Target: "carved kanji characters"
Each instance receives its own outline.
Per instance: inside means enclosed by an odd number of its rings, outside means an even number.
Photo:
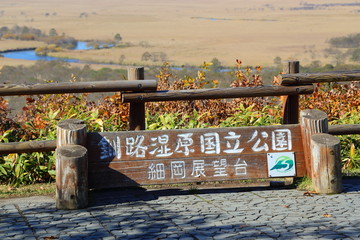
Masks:
[[[171,164],[171,178],[182,178],[182,179],[186,177],[185,164],[185,162],[183,161],[172,161]]]
[[[214,177],[227,176],[226,168],[227,166],[227,160],[225,159],[220,159],[222,160],[217,160],[213,161],[214,173]]]
[[[251,148],[254,152],[267,151],[269,150],[269,147],[266,141],[268,137],[268,133],[264,131],[263,131],[259,134],[258,130],[255,130],[253,134],[248,142],[248,143],[253,142],[255,142]]]
[[[100,148],[100,159],[106,159],[116,157],[117,159],[121,159],[120,139],[118,135],[115,140],[110,140],[106,137],[103,137],[98,144],[98,145]]]
[[[272,133],[272,149],[276,151],[288,150],[292,150],[292,146],[291,131],[288,129],[281,129],[277,130],[274,130]]]
[[[169,136],[167,135],[163,135],[153,138],[151,138],[152,143],[153,142],[150,146],[154,148],[153,149],[149,151],[149,153],[158,157],[164,157],[171,156],[173,153],[169,147],[168,148]]]
[[[247,166],[248,166],[245,160],[241,160],[239,157],[238,159],[235,165],[234,164],[235,170],[235,175],[238,176],[245,175],[243,176],[247,175]]]
[[[217,133],[206,133],[200,136],[201,152],[205,153],[206,154],[219,154],[220,152],[220,143],[219,134]]]
[[[175,152],[180,153],[184,153],[185,156],[188,156],[191,152],[195,152],[193,151],[195,150],[189,147],[193,145],[192,133],[185,133],[183,134],[179,134],[177,135],[178,137],[176,144]]]
[[[160,180],[165,179],[165,167],[163,163],[156,163],[158,164],[151,163],[148,168],[148,179],[151,180]]]
[[[143,146],[144,136],[140,135],[139,135],[135,137],[126,137],[125,144],[126,144],[125,149],[126,147],[126,155],[130,156],[141,157],[145,157],[146,151],[148,148],[147,146]]]
[[[193,160],[193,166],[191,176],[195,177],[199,177],[202,176],[206,177],[205,172],[205,161],[203,160]]]
[[[238,135],[234,132],[228,132],[228,135],[223,138],[226,140],[226,149],[223,150],[223,152],[228,153],[241,153],[244,149],[245,148],[240,148],[240,139],[241,135]]]

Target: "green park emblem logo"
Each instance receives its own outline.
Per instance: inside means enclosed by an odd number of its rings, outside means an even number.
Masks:
[[[294,152],[279,152],[277,153],[268,153],[267,156],[268,165],[269,177],[287,177],[294,176],[296,175],[295,166],[295,157]]]

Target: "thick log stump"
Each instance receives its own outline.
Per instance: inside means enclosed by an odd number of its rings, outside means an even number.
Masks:
[[[88,173],[87,150],[84,146],[86,145],[87,130],[84,121],[76,119],[69,119],[60,122],[57,126],[57,138],[56,161],[56,184],[57,188],[56,195],[56,206],[60,209],[77,209],[86,207],[88,203]]]
[[[59,209],[65,209],[67,210],[85,208],[88,204],[88,171],[87,150],[85,147],[78,145],[66,145],[68,146],[63,146],[56,149],[56,207]]]
[[[316,110],[313,109],[309,110],[305,110],[301,111],[300,116],[300,121],[302,129],[303,144],[304,148],[306,165],[307,172],[307,176],[311,177],[312,168],[311,157],[310,150],[311,152],[310,144],[310,140],[312,135],[319,133],[328,133],[328,122],[327,115],[326,113],[319,110]]]
[[[337,137],[327,134],[316,134],[311,137],[311,148],[312,170],[312,181],[316,192],[324,194],[333,194],[342,192],[342,180],[341,169],[340,146],[340,141]]]
[[[57,128],[57,147],[61,147],[62,146],[71,144],[85,146],[86,144],[86,140],[87,132],[86,125],[83,120],[73,119],[68,119],[58,123]]]
[[[323,132],[327,133],[328,131],[328,123],[327,114],[324,112],[319,110],[313,109],[309,109],[307,110],[303,110],[300,115],[301,117],[301,123],[307,130],[307,134],[313,134],[321,132]]]

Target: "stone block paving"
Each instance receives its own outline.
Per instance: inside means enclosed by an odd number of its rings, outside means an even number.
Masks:
[[[97,191],[90,194],[91,200],[89,209],[66,211],[56,209],[54,199],[46,197],[35,197],[23,199],[16,199],[0,200],[0,239],[20,239],[24,240],[51,239],[71,240],[76,239],[177,239],[185,240],[196,239],[317,239],[360,239],[360,179],[344,181],[344,193],[335,195],[317,195],[305,196],[304,192],[291,189],[222,189],[200,190],[191,193],[183,190],[145,190],[137,189]]]

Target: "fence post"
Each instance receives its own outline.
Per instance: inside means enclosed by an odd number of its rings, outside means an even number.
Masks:
[[[145,104],[143,103],[130,103],[129,124],[129,130],[145,130]],[[144,80],[144,67],[129,67],[128,70],[128,80]]]
[[[324,194],[333,194],[342,192],[342,181],[341,168],[340,145],[340,140],[336,137],[329,134],[320,133],[315,135],[311,136],[311,145],[312,173],[312,181],[316,192]]]
[[[326,113],[319,110],[310,109],[312,110],[310,110],[309,109],[301,111],[300,116],[300,120],[302,132],[303,145],[305,156],[306,168],[307,176],[311,177],[312,170],[311,153],[310,155],[311,150],[310,143],[312,134],[313,135],[319,133],[328,133],[328,122],[327,115]]]
[[[57,147],[63,146],[66,145],[78,145],[85,146],[86,144],[86,140],[87,132],[86,125],[83,120],[75,119],[68,119],[62,121],[57,124]]]
[[[72,119],[68,119],[58,123],[57,128],[57,138],[56,161],[56,207],[59,209],[78,209],[87,207],[88,203],[88,171],[87,150],[84,146],[86,145],[86,139],[87,133],[86,126],[82,120]]]
[[[67,146],[62,146],[56,149],[56,207],[59,209],[64,209],[68,210],[85,208],[88,204],[88,181],[87,177],[88,173],[87,162],[87,150],[85,147],[78,145],[65,145]]]
[[[299,95],[294,95],[290,96],[286,96],[285,99],[283,106],[283,124],[297,124],[299,121]],[[288,61],[284,63],[283,70],[284,74],[290,74],[299,73],[299,69],[300,65],[299,61]]]
[[[307,174],[312,180],[315,190],[319,193],[323,193],[327,194],[334,193],[340,193],[342,190],[341,167],[340,150],[340,142],[338,138],[328,134],[328,121],[327,114],[319,110],[304,110],[300,112],[300,117],[302,132],[303,145],[305,156]]]

